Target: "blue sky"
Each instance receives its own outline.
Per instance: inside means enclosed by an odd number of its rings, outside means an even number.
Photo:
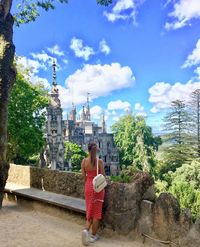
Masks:
[[[41,15],[35,22],[14,28],[14,40],[17,55],[20,56],[19,63],[26,67],[32,67],[31,80],[34,83],[39,80],[47,87],[51,86],[52,76],[51,64],[54,57],[57,62],[57,81],[59,85],[60,97],[64,111],[64,119],[69,110],[73,100],[79,111],[86,100],[87,91],[91,95],[91,109],[94,121],[99,122],[103,111],[105,112],[108,127],[128,111],[145,116],[149,125],[153,128],[154,133],[160,133],[163,115],[167,112],[172,100],[180,99],[187,100],[191,92],[200,86],[200,0],[115,0],[110,7],[104,7],[97,5],[95,0],[75,0],[63,5],[58,3],[55,10],[47,12],[41,11]]]

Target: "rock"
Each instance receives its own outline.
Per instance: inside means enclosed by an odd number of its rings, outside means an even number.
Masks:
[[[137,222],[140,216],[140,205],[144,194],[148,189],[154,182],[150,175],[145,173],[140,172],[136,175],[134,179],[134,183],[127,184],[125,183],[113,183],[109,184],[106,188],[105,200],[104,205],[104,211],[103,222],[104,226],[105,226],[121,233],[127,234],[136,227]]]
[[[195,228],[197,231],[197,233],[198,231],[200,235],[200,217],[198,217],[195,222]]]
[[[190,210],[187,207],[182,213],[180,217],[180,237],[183,236],[183,237],[187,235],[192,225],[192,218]]]
[[[191,228],[188,234],[184,237],[180,239],[179,244],[182,247],[199,247],[200,245],[200,233],[197,229],[197,226],[194,224]]]
[[[178,239],[179,235],[180,226],[179,222],[180,214],[180,206],[176,198],[175,198],[169,193],[162,193],[157,199],[154,205],[153,212],[153,228],[156,235],[162,240],[171,240]]]
[[[156,198],[155,189],[154,185],[150,186],[144,194],[143,196],[143,200],[146,200],[154,202]]]
[[[145,200],[143,200],[141,204],[140,213],[140,219],[138,221],[137,230],[140,235],[143,233],[148,235],[152,235],[153,225],[153,203],[149,201]]]
[[[135,176],[134,178],[134,182],[138,187],[138,191],[139,193],[139,190],[142,195],[143,196],[149,188],[150,187],[154,184],[154,180],[150,175],[150,174],[142,172],[138,172]]]

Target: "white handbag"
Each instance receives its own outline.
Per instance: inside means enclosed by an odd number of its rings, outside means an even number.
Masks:
[[[97,159],[97,174],[93,179],[93,188],[95,192],[99,192],[104,189],[107,185],[107,182],[105,178],[102,174],[98,174],[98,165],[99,159]]]

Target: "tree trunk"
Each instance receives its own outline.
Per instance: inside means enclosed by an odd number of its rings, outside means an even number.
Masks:
[[[10,13],[10,9],[12,4],[12,0],[0,0],[0,209],[2,205],[4,189],[6,182],[8,176],[9,164],[6,157],[7,149],[7,128],[8,108],[8,104],[9,94],[12,86],[15,80],[16,74],[13,64],[15,49],[12,39],[13,33],[13,18]]]

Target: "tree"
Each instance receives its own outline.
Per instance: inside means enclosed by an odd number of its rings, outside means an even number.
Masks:
[[[186,106],[184,102],[179,100],[177,100],[171,102],[171,111],[168,113],[167,114],[164,119],[165,125],[165,130],[170,132],[169,136],[169,140],[175,143],[179,144],[183,144],[184,142],[184,135],[186,132],[188,120],[188,114],[186,110]]]
[[[33,86],[20,74],[17,74],[16,82],[13,87],[10,98],[8,110],[8,159],[13,162],[18,164],[22,164],[26,163],[29,157],[40,152],[44,145],[45,141],[43,136],[43,132],[45,121],[45,108],[48,104],[47,92],[39,86]]]
[[[190,208],[191,212],[192,212],[193,218],[196,218],[200,211],[200,192],[199,188],[200,186],[200,162],[196,160],[194,160],[189,164],[184,164],[179,168],[177,169],[175,173],[170,173],[171,179],[172,181],[169,190],[179,201],[182,209],[186,208]]]
[[[140,117],[136,117],[132,115],[127,115],[123,117],[116,123],[111,127],[114,134],[115,143],[119,149],[120,153],[120,161],[121,165],[129,166],[133,165],[140,169],[144,171],[150,171],[155,165],[155,157],[154,152],[158,146],[158,140],[153,137],[152,131],[150,127],[146,125],[144,118]]]
[[[188,141],[189,133],[188,129],[190,121],[190,117],[186,109],[186,106],[184,102],[179,100],[175,100],[177,101],[173,101],[171,105],[171,109],[164,119],[165,125],[165,130],[168,132],[166,136],[167,136],[166,140],[165,140],[168,144],[165,148],[163,154],[164,162],[160,168],[160,173],[161,179],[163,173],[167,173],[169,171],[175,171],[177,167],[180,167],[184,162],[191,161],[192,152],[192,148],[189,146]]]
[[[8,176],[9,164],[6,157],[7,155],[7,131],[8,111],[8,107],[9,95],[13,84],[14,84],[16,76],[16,72],[13,65],[15,49],[13,42],[13,29],[14,19],[10,11],[12,6],[13,0],[0,0],[0,209],[2,206],[3,194],[6,181]],[[39,7],[47,11],[54,8],[55,4],[55,0],[48,0],[34,1],[28,0],[26,1],[22,1],[22,5],[19,6],[20,12],[15,16],[16,23],[26,23],[30,21],[34,21],[39,14]],[[112,2],[111,0],[97,0],[97,3],[106,6]],[[62,3],[67,3],[67,0],[58,0]]]
[[[74,143],[70,142],[65,142],[65,153],[64,155],[65,161],[69,162],[71,159],[72,171],[79,171],[81,168],[81,163],[82,159],[86,157],[88,155],[82,150],[81,146],[78,145]]]
[[[192,106],[190,107],[189,107],[191,112],[193,123],[191,126],[192,127],[191,130],[192,139],[191,143],[193,146],[197,157],[200,157],[200,89],[196,89],[191,95],[191,101],[189,106]]]

